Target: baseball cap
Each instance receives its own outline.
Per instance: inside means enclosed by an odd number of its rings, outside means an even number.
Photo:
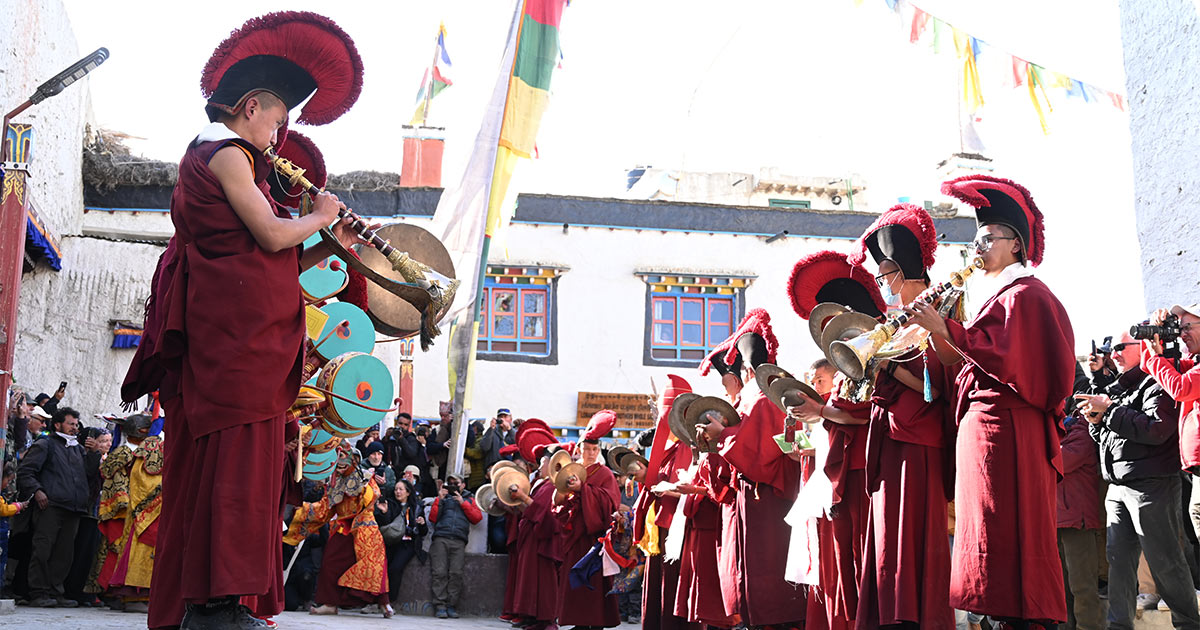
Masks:
[[[32,413],[33,416],[44,420],[48,420],[52,419],[52,415],[46,412],[42,407],[38,406],[34,406]]]
[[[512,415],[510,409],[506,408],[501,408],[497,410],[496,415],[498,417],[503,415],[507,415],[511,416]]]
[[[404,468],[404,474],[411,473],[418,476],[420,475],[420,470],[417,466],[413,465],[409,465]]]
[[[1200,303],[1196,303],[1187,306],[1179,305],[1178,304],[1171,307],[1170,312],[1174,315],[1181,316],[1185,313],[1190,314],[1196,317],[1200,317]]]

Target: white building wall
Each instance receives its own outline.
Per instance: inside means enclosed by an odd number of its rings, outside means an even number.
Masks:
[[[1135,186],[1135,207],[1146,308],[1151,309],[1175,304],[1200,302],[1200,186],[1200,172],[1194,167],[1200,160],[1200,139],[1195,118],[1200,110],[1200,45],[1189,35],[1200,30],[1200,20],[1196,3],[1186,0],[1121,0],[1121,15]]]
[[[821,356],[808,333],[807,323],[794,314],[785,285],[796,262],[806,254],[827,248],[850,252],[851,240],[786,238],[767,244],[764,237],[648,230],[571,227],[565,235],[561,227],[518,224],[508,227],[507,248],[514,262],[562,265],[570,268],[558,281],[558,365],[477,361],[473,401],[468,410],[473,417],[490,417],[498,407],[510,407],[517,417],[539,417],[553,424],[575,424],[578,391],[650,394],[651,377],[661,392],[671,372],[685,377],[697,392],[716,395],[722,393],[716,375],[701,377],[696,369],[643,366],[646,312],[646,284],[633,271],[643,268],[669,268],[682,274],[727,273],[758,275],[746,292],[744,312],[759,306],[769,311],[780,346],[779,364],[797,373]],[[433,349],[415,358],[415,416],[436,417],[438,400],[448,400],[444,338]],[[932,273],[934,280],[944,279],[963,266],[957,248],[945,247]]]

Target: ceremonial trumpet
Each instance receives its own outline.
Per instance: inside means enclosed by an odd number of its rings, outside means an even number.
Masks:
[[[385,256],[394,270],[407,282],[417,286],[430,295],[430,306],[423,315],[425,331],[422,336],[422,347],[426,349],[429,339],[438,334],[437,318],[453,301],[459,281],[443,277],[433,269],[392,246],[390,242],[376,233],[363,218],[343,206],[337,210],[340,218],[352,218],[351,227],[369,244]],[[263,152],[277,173],[293,186],[297,186],[315,196],[323,191],[304,176],[305,170],[277,154],[273,147],[269,147]]]
[[[837,369],[853,380],[858,381],[865,378],[868,365],[887,344],[892,341],[897,332],[911,319],[911,314],[904,312],[849,340],[832,342],[829,347],[828,357]],[[983,259],[975,256],[968,266],[952,274],[949,280],[925,290],[909,307],[922,302],[932,304],[945,293],[953,289],[961,289],[969,277],[977,270],[983,269]]]

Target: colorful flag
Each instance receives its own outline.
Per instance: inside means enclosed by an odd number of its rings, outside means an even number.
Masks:
[[[954,41],[957,53],[963,64],[963,97],[967,113],[973,114],[984,104],[976,61],[976,55],[980,44],[977,39],[954,27],[953,32]]]
[[[910,43],[917,43],[919,40],[928,23],[930,16],[919,8],[914,6],[912,23],[910,33]]]
[[[445,44],[446,29],[443,22],[439,27],[433,62],[430,67],[426,68],[416,100],[416,109],[409,123],[413,126],[423,125],[427,121],[429,102],[448,86],[452,85],[452,81],[447,77],[451,62]]]
[[[534,150],[537,131],[548,101],[551,76],[559,60],[558,30],[563,10],[569,0],[517,0],[498,77],[469,159],[459,185],[444,191],[434,217],[434,233],[440,233],[462,283],[447,317],[451,321],[448,348],[449,391],[453,399],[456,437],[449,470],[460,471],[467,426],[462,414],[470,407],[471,382],[481,315],[480,294],[492,239],[509,218],[503,207],[507,189],[518,159],[530,157]]]

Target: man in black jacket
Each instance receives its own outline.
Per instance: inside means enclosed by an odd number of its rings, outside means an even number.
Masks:
[[[21,460],[17,475],[18,492],[21,497],[31,497],[35,507],[32,525],[32,556],[28,576],[30,591],[28,605],[40,607],[76,607],[78,602],[65,597],[63,584],[71,567],[75,538],[80,518],[89,512],[89,490],[84,461],[84,447],[77,442],[79,413],[66,406],[58,410],[51,419],[50,434],[36,441]]]
[[[1132,628],[1137,590],[1137,568],[1140,548],[1160,590],[1159,594],[1170,608],[1174,627],[1200,630],[1200,614],[1187,561],[1180,543],[1183,528],[1180,506],[1181,479],[1178,440],[1178,406],[1155,380],[1140,369],[1140,345],[1125,331],[1113,347],[1112,357],[1119,372],[1114,381],[1090,394],[1077,395],[1080,410],[1090,424],[1089,433],[1099,446],[1101,475],[1110,483],[1105,502],[1107,517],[1107,552],[1110,563],[1108,628]]]
[[[413,420],[409,414],[401,412],[396,419],[397,429],[385,439],[385,453],[395,473],[396,478],[402,477],[405,469],[410,465],[418,467],[420,473],[416,488],[420,495],[426,497],[434,496],[437,490],[430,469],[430,461],[427,450],[436,440],[426,426],[418,429],[418,432],[413,432],[412,427]]]

